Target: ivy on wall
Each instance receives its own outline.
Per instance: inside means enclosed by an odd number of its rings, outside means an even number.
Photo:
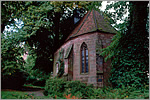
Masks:
[[[56,65],[58,62],[58,72],[56,77],[61,77],[64,73],[64,49],[61,49],[60,53],[59,51],[59,57],[57,61],[56,60]]]

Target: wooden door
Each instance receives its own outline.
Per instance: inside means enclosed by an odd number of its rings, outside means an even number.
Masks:
[[[68,81],[74,80],[73,79],[73,48],[70,52],[68,59]]]

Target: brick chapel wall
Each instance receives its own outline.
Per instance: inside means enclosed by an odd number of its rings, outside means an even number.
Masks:
[[[66,54],[66,52],[69,46],[73,44],[73,42],[71,41],[69,41],[63,45],[55,52],[54,57],[53,71],[53,76],[54,78],[57,74],[56,73],[56,63],[59,57],[59,53],[63,48],[64,52],[63,57],[64,58]],[[64,60],[65,68],[64,69],[66,74],[68,72],[67,68],[68,70],[68,59],[62,59]]]
[[[110,46],[111,40],[114,34],[110,34],[106,33],[95,32],[94,34],[91,33],[80,36],[73,39],[67,42],[59,49],[57,51],[54,55],[54,67],[53,65],[54,72],[53,70],[54,74],[52,75],[56,76],[56,72],[55,63],[57,61],[59,54],[59,50],[60,52],[63,47],[64,51],[64,56],[66,53],[66,51],[69,46],[73,44],[73,53],[74,57],[73,62],[73,80],[80,80],[82,82],[89,84],[94,84],[95,87],[97,85],[96,64],[96,48],[97,44],[96,42],[100,39],[102,40],[103,48],[106,48],[109,44]],[[89,53],[89,74],[80,74],[80,66],[81,68],[80,61],[81,63],[80,56],[80,52],[81,46],[84,41],[87,45]],[[108,84],[107,80],[108,81],[110,70],[111,70],[110,65],[111,61],[109,59],[108,61],[104,63],[104,85],[107,86]],[[64,59],[65,65],[65,73],[67,73],[68,65],[68,59]]]
[[[88,33],[90,34],[84,34],[86,35],[79,36],[71,40],[70,40],[63,45],[62,45],[60,49],[58,49],[54,55],[54,61],[53,70],[54,68],[53,74],[54,72],[53,76],[56,76],[56,71],[55,64],[58,58],[59,52],[63,47],[64,51],[64,56],[66,53],[66,51],[68,47],[72,44],[73,44],[73,56],[74,54],[73,63],[74,61],[73,66],[73,80],[80,80],[82,82],[89,84],[94,84],[96,87],[97,82],[96,77],[96,48],[95,50],[96,46],[96,42],[95,44],[97,36],[94,32],[94,34],[92,33]],[[81,74],[80,71],[81,64],[79,63],[81,63],[80,56],[80,52],[81,46],[84,41],[87,44],[89,56],[89,73],[87,74]],[[66,59],[64,59],[66,70],[66,74],[67,72],[68,64],[68,60]]]
[[[96,53],[95,49],[96,47],[95,43],[96,35],[95,33],[93,34],[87,34],[80,36],[73,40],[74,42],[74,56],[75,54],[74,61],[74,75],[73,79],[76,80],[80,80],[80,81],[88,84],[92,84],[96,85],[97,84],[96,81],[96,56],[95,51]],[[88,54],[89,62],[88,60],[89,66],[89,73],[87,74],[81,74],[80,71],[81,73],[80,69],[81,65],[81,61],[80,56],[81,58],[80,54],[81,55],[80,49],[81,51],[81,46],[84,41],[87,45],[88,50]]]
[[[112,43],[112,38],[114,35],[115,34],[103,33],[98,32],[97,34],[97,38],[96,43],[100,43],[101,42],[97,42],[101,40],[102,42],[103,48],[105,48],[110,45],[111,41]],[[104,68],[103,72],[104,70],[103,74],[104,76],[103,77],[104,83],[103,84],[104,86],[108,86],[109,84],[108,83],[108,79],[110,75],[111,65],[110,67],[111,62],[110,58],[107,62],[104,62]],[[96,47],[98,47],[97,45]]]

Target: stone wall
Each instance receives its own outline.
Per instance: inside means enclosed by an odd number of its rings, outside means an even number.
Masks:
[[[101,39],[103,44],[103,46],[104,48],[108,46],[110,44],[113,34],[103,33],[96,32],[94,33],[90,33],[86,34],[76,37],[71,40],[70,40],[62,45],[61,48],[60,48],[55,52],[54,57],[53,74],[53,76],[56,76],[56,64],[55,64],[58,59],[59,53],[63,48],[64,50],[64,56],[65,56],[67,52],[66,52],[70,45],[71,46],[73,43],[73,56],[74,54],[73,63],[73,80],[79,80],[87,84],[94,84],[92,85],[97,86],[97,82],[96,65],[96,53],[97,43],[95,43],[99,40],[97,39]],[[81,46],[84,41],[87,45],[88,49],[88,53],[89,61],[88,60],[89,66],[89,73],[85,74],[81,74],[80,71],[81,64],[80,55]],[[104,80],[106,79],[106,82],[104,81],[104,84],[107,84],[107,80],[109,76],[108,74],[110,71],[109,64],[110,66],[110,61],[109,61],[105,63],[104,64]],[[68,64],[68,59],[64,59],[65,65],[65,74],[67,74]]]
[[[90,84],[94,84],[96,85],[96,57],[95,57],[96,55],[95,50],[96,46],[95,45],[96,36],[95,32],[94,34],[92,33],[88,33],[90,34],[86,34],[75,38],[63,44],[61,48],[58,49],[54,55],[54,56],[53,75],[56,76],[56,68],[55,64],[58,58],[59,54],[59,51],[60,53],[61,49],[64,49],[64,56],[65,56],[67,52],[66,52],[69,47],[69,46],[73,44],[73,56],[74,54],[73,63],[74,61],[73,66],[73,80],[79,80],[85,83]],[[81,74],[80,71],[81,64],[80,59],[80,52],[81,46],[84,41],[87,44],[89,56],[89,73],[87,74]],[[64,59],[65,65],[65,71],[67,74],[68,63],[68,59]]]
[[[101,54],[100,50],[103,48],[105,48],[110,45],[110,44],[112,40],[112,36],[113,38],[114,34],[102,33],[98,32],[97,34],[96,47],[96,54]],[[103,79],[102,82],[103,80],[103,85],[108,86],[109,84],[108,83],[108,79],[110,75],[111,65],[110,67],[111,62],[110,58],[107,62],[103,61],[103,66],[101,75],[103,75]]]

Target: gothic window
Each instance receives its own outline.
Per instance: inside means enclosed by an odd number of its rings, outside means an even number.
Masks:
[[[88,68],[88,49],[86,44],[84,42],[81,46],[81,73],[88,73],[89,69]]]

